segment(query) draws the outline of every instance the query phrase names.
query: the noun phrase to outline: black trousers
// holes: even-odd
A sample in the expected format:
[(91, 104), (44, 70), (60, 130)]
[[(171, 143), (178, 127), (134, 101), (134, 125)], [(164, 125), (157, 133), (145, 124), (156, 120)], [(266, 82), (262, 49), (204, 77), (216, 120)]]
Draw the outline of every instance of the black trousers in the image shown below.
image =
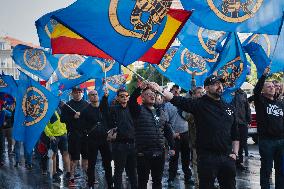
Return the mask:
[(203, 155), (198, 155), (198, 169), (199, 185), (199, 189), (214, 189), (214, 182), (217, 177), (220, 187), (220, 189), (236, 189), (236, 179), (235, 181), (236, 173), (236, 165), (235, 160), (230, 157), (227, 155), (219, 155), (205, 154), (201, 154)]
[(238, 158), (237, 163), (243, 163), (243, 152), (247, 147), (248, 130), (248, 129), (247, 125), (238, 125), (239, 131), (240, 141), (240, 145), (238, 154)]
[(172, 181), (175, 179), (177, 173), (178, 165), (179, 154), (181, 153), (182, 170), (183, 170), (185, 180), (191, 179), (192, 173), (189, 166), (190, 164), (190, 157), (189, 138), (189, 133), (187, 132), (180, 134), (180, 139), (175, 139), (175, 155), (170, 157), (169, 164), (169, 180)]
[(139, 153), (137, 156), (137, 163), (138, 183), (138, 189), (147, 189), (147, 183), (149, 179), (149, 175), (151, 171), (152, 183), (152, 189), (162, 189), (162, 179), (164, 167), (165, 159), (165, 153), (163, 152), (156, 156), (154, 155), (142, 155), (141, 157)]
[(94, 185), (95, 177), (95, 168), (98, 152), (99, 150), (102, 157), (102, 163), (105, 171), (105, 175), (108, 187), (109, 188), (111, 188), (113, 183), (112, 178), (112, 173), (111, 162), (112, 158), (111, 157), (111, 153), (109, 145), (107, 141), (106, 140), (98, 142), (94, 140), (97, 140), (95, 139), (88, 139), (88, 168), (87, 172), (88, 178), (88, 186), (91, 187)]
[(4, 154), (5, 150), (4, 137), (3, 131), (0, 127), (0, 162), (3, 162), (4, 160)]
[(122, 187), (122, 174), (124, 170), (125, 169), (126, 169), (127, 175), (129, 178), (131, 189), (137, 189), (137, 165), (136, 158), (135, 147), (134, 143), (113, 143), (112, 146), (112, 155), (114, 162), (114, 185), (115, 189), (121, 189)]

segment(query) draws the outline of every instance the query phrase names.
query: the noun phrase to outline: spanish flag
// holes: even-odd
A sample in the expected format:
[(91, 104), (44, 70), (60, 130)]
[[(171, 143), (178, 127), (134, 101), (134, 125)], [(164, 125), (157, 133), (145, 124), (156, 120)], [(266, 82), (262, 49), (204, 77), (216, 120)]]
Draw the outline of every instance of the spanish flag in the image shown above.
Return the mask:
[[(57, 24), (51, 36), (52, 54), (77, 54), (91, 56), (108, 59), (114, 59), (120, 63), (126, 66), (129, 64), (118, 60), (110, 54), (109, 55), (87, 40), (74, 32), (68, 28), (61, 24)], [(146, 62), (153, 64), (159, 64), (164, 55), (169, 47), (170, 47), (176, 36), (190, 16), (192, 12), (183, 10), (174, 9), (170, 9), (167, 14), (167, 18), (165, 26), (162, 32), (157, 40), (152, 47), (147, 50), (138, 60)]]
[(164, 55), (171, 45), (175, 39), (177, 35), (184, 25), (188, 19), (192, 12), (186, 11), (184, 10), (170, 9), (167, 14), (167, 21), (165, 27), (165, 28), (160, 36), (156, 42), (139, 60), (153, 64), (159, 64), (162, 59)]

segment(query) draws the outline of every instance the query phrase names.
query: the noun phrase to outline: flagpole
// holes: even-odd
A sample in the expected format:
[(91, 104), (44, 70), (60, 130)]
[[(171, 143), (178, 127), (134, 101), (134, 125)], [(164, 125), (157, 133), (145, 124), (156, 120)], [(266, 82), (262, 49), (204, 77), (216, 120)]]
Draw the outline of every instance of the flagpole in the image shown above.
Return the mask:
[(77, 113), (77, 111), (73, 109), (73, 108), (63, 101), (60, 101), (64, 103), (64, 105), (65, 105), (69, 108), (74, 112)]
[[(136, 75), (141, 79), (144, 81), (149, 82), (149, 81), (133, 70), (125, 66), (124, 67), (126, 68), (130, 71)], [(164, 97), (164, 94), (162, 92), (158, 91), (155, 91), (158, 93), (162, 96)]]
[(105, 84), (105, 89), (107, 89), (107, 83), (106, 70), (106, 63), (104, 61), (104, 70)]
[(276, 40), (275, 46), (272, 54), (270, 59), (271, 61), (270, 60), (270, 65), (268, 66), (271, 66), (272, 62), (272, 60), (274, 56), (278, 42), (280, 37), (281, 31), (284, 32), (282, 30), (284, 22), (284, 13), (283, 11), (282, 22), (282, 23), (279, 29), (278, 36)]

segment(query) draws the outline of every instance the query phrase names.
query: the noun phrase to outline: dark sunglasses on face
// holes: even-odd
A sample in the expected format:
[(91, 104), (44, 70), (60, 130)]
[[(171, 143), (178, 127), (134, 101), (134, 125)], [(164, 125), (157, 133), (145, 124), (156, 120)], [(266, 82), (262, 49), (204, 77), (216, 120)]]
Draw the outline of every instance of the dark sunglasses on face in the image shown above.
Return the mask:
[(93, 94), (95, 93), (91, 94), (88, 95), (92, 96), (97, 96), (99, 94)]
[(119, 95), (120, 98), (128, 98), (130, 96), (128, 95)]

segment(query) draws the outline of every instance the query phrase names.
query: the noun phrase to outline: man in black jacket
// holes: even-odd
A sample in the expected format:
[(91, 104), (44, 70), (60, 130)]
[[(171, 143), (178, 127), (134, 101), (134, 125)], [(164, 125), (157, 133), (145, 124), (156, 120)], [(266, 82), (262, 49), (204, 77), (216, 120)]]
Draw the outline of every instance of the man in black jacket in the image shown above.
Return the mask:
[(107, 141), (107, 132), (109, 128), (107, 120), (108, 116), (108, 102), (107, 98), (109, 93), (106, 91), (100, 103), (97, 90), (93, 90), (88, 93), (90, 103), (86, 109), (82, 113), (82, 118), (85, 132), (87, 137), (88, 149), (88, 172), (87, 170), (88, 178), (88, 185), (90, 188), (94, 188), (95, 176), (95, 168), (98, 152), (100, 151), (102, 158), (102, 163), (105, 170), (105, 175), (107, 183), (108, 189), (112, 188), (112, 184), (113, 184), (112, 180), (111, 157), (111, 153), (109, 145)]
[(266, 68), (263, 75), (258, 81), (255, 87), (254, 92), (254, 99), (256, 114), (256, 119), (258, 128), (259, 142), (259, 151), (261, 158), (260, 180), (260, 184), (262, 189), (269, 189), (270, 185), (269, 180), (274, 160), (275, 176), (275, 188), (278, 189), (283, 188), (284, 184), (283, 164), (284, 150), (284, 118), (283, 114), (284, 106), (283, 102), (279, 101), (274, 98), (275, 92), (275, 87), (273, 83), (265, 80), (270, 70), (269, 68)]
[[(133, 93), (130, 98), (129, 102), (129, 106), (130, 112), (134, 121), (135, 129), (135, 141), (137, 156), (138, 189), (146, 189), (149, 177), (150, 171), (152, 178), (152, 189), (162, 189), (162, 177), (164, 168), (165, 158), (165, 144), (164, 135), (168, 141), (171, 148), (174, 146), (173, 133), (169, 125), (165, 123), (166, 117), (165, 119), (164, 113), (161, 109), (157, 109), (154, 107), (156, 94), (151, 89), (153, 86), (143, 83), (139, 83), (137, 88)], [(137, 99), (141, 95), (142, 99), (142, 106), (138, 105)], [(174, 155), (174, 151), (170, 149), (169, 153)]]
[(238, 158), (236, 162), (237, 163), (236, 165), (238, 169), (242, 171), (246, 169), (245, 168), (242, 164), (243, 162), (243, 151), (248, 148), (247, 147), (248, 128), (248, 124), (250, 124), (251, 120), (251, 111), (249, 105), (249, 104), (246, 93), (241, 89), (238, 89), (235, 93), (234, 100), (233, 98), (232, 105), (234, 106), (235, 110), (236, 121), (239, 129), (240, 141), (240, 146), (238, 154)]
[(171, 102), (171, 103), (184, 111), (191, 113), (194, 115), (196, 126), (196, 144), (198, 160), (199, 189), (210, 189), (214, 188), (214, 183), (216, 176), (222, 189), (236, 189), (236, 180), (235, 182), (236, 172), (235, 161), (237, 157), (239, 145), (239, 137), (237, 125), (235, 121), (235, 116), (231, 106), (221, 101), (221, 95), (223, 91), (223, 80), (214, 75), (207, 77), (204, 83), (206, 94), (200, 98), (196, 99), (173, 96), (173, 94), (168, 92), (164, 92), (165, 98)]
[(75, 186), (74, 177), (74, 175), (75, 169), (80, 159), (80, 153), (82, 156), (82, 162), (83, 170), (86, 171), (87, 169), (88, 164), (87, 157), (87, 149), (86, 136), (84, 136), (83, 129), (81, 114), (84, 109), (88, 106), (88, 102), (82, 99), (82, 91), (83, 90), (78, 87), (74, 87), (71, 94), (73, 99), (71, 100), (66, 104), (62, 107), (62, 113), (60, 119), (61, 122), (66, 124), (67, 129), (68, 141), (68, 150), (71, 160), (70, 171), (71, 175), (69, 183), (70, 188), (71, 187)]
[(118, 104), (111, 107), (110, 112), (110, 118), (111, 122), (110, 125), (117, 133), (116, 137), (112, 143), (112, 151), (114, 163), (114, 185), (115, 189), (122, 189), (122, 174), (125, 168), (127, 171), (131, 187), (131, 189), (137, 189), (137, 184), (136, 157), (134, 141), (134, 124), (128, 106), (129, 96), (128, 92), (124, 89), (119, 89), (117, 92), (117, 97), (116, 97)]

